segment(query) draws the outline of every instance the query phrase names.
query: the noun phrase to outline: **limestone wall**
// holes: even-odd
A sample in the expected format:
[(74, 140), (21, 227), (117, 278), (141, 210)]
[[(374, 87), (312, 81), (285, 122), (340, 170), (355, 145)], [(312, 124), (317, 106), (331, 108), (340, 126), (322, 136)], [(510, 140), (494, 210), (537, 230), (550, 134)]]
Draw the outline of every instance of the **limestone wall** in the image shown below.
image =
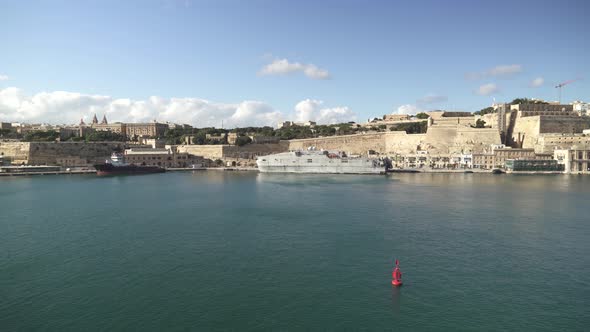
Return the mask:
[(0, 142), (0, 153), (3, 153), (11, 158), (13, 164), (46, 165), (75, 166), (87, 166), (102, 162), (111, 156), (112, 152), (117, 149), (123, 150), (124, 146), (122, 142), (97, 142), (93, 143), (77, 142), (64, 142), (60, 143), (54, 142)]
[(490, 144), (501, 144), (501, 138), (497, 129), (489, 128), (458, 128), (453, 144), (450, 148), (449, 153), (453, 154), (462, 152), (481, 153), (485, 150), (490, 148)]
[[(118, 150), (122, 151), (124, 148), (124, 143), (118, 142), (95, 142), (91, 143), (81, 142), (64, 142), (60, 143), (48, 142), (30, 142), (30, 151), (29, 164), (34, 165), (49, 165), (72, 166), (88, 166), (103, 162), (110, 157), (114, 150)], [(67, 164), (61, 165), (62, 161), (67, 161)]]
[(590, 117), (564, 117), (544, 116), (540, 116), (540, 124), (539, 133), (581, 133), (585, 129), (590, 129)]
[(175, 147), (178, 152), (183, 152), (213, 160), (228, 158), (253, 159), (257, 156), (289, 151), (289, 141), (281, 141), (281, 142), (272, 144), (248, 144), (243, 146), (227, 145), (179, 145)]
[(223, 151), (224, 145), (179, 145), (175, 147), (178, 153), (188, 153), (192, 155), (201, 156), (207, 159), (215, 160), (223, 158)]
[(422, 147), (426, 141), (426, 134), (408, 134), (404, 131), (396, 131), (387, 133), (384, 137), (385, 139), (385, 149), (384, 153), (389, 155), (402, 154), (408, 154), (415, 153), (418, 149), (418, 147)]
[(540, 128), (540, 116), (525, 117), (521, 117), (518, 114), (517, 116), (512, 133), (512, 139), (514, 142), (518, 142), (520, 133), (520, 139), (524, 134), (524, 139), (521, 148), (534, 148), (536, 143)]
[(289, 150), (304, 150), (310, 147), (316, 147), (317, 149), (332, 150), (338, 150), (343, 151), (349, 154), (366, 154), (370, 149), (383, 154), (386, 150), (384, 136), (385, 138), (386, 133), (373, 133), (369, 134), (365, 134), (347, 135), (305, 139), (297, 139), (289, 141)]
[(16, 164), (28, 164), (30, 147), (30, 143), (26, 142), (4, 141), (0, 141), (0, 155), (7, 156), (11, 163)]

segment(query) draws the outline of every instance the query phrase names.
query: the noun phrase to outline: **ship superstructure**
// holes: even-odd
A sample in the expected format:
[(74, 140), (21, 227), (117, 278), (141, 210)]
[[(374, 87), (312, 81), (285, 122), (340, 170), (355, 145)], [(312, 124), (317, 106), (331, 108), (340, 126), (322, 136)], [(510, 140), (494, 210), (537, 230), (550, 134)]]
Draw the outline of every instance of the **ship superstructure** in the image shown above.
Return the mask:
[(129, 175), (140, 174), (159, 173), (166, 172), (164, 168), (157, 166), (138, 165), (126, 163), (123, 155), (121, 154), (113, 153), (110, 160), (106, 160), (104, 164), (95, 165), (96, 170), (98, 175)]
[(294, 151), (257, 157), (257, 165), (260, 172), (267, 173), (316, 173), (339, 174), (381, 174), (385, 173), (385, 167), (381, 161), (377, 159), (362, 157), (349, 157), (344, 152), (336, 151), (316, 150), (312, 148), (306, 151)]

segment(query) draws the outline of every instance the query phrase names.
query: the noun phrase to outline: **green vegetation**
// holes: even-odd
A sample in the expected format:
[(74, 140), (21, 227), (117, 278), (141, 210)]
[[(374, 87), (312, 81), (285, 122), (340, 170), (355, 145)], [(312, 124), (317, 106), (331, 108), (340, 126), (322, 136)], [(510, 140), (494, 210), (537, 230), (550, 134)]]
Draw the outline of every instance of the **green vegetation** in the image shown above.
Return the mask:
[(429, 115), (423, 112), (416, 114), (416, 118), (421, 119), (428, 119), (429, 117)]
[(250, 137), (246, 136), (237, 136), (235, 144), (238, 146), (243, 146), (252, 142), (252, 140)]
[(481, 110), (473, 113), (476, 115), (483, 115), (492, 113), (496, 113), (496, 109), (495, 111), (493, 107), (487, 107)]
[(11, 129), (0, 129), (0, 138), (7, 139), (17, 139), (22, 138), (22, 136), (18, 134), (15, 130)]
[(32, 131), (25, 134), (23, 138), (23, 141), (32, 142), (49, 142), (57, 140), (60, 136), (59, 132), (58, 132), (54, 130), (50, 130), (46, 131)]
[(125, 135), (113, 132), (107, 131), (96, 131), (88, 134), (84, 137), (84, 140), (88, 142), (112, 141), (125, 141), (126, 139)]
[(426, 133), (428, 125), (427, 126), (427, 121), (421, 121), (419, 122), (415, 122), (398, 124), (391, 127), (389, 131), (406, 131), (406, 133), (411, 134), (417, 134)]
[(522, 104), (548, 104), (548, 102), (538, 100), (534, 100), (526, 98), (517, 98), (510, 102), (511, 105)]
[(486, 122), (484, 120), (480, 119), (479, 118), (476, 122), (475, 128), (485, 128), (485, 126)]

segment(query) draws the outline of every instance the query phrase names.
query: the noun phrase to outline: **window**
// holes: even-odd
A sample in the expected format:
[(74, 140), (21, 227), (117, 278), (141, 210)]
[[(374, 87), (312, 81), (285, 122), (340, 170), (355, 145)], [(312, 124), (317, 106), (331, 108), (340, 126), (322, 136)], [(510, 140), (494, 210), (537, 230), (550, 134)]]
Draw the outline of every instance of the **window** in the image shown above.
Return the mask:
[(307, 163), (312, 163), (313, 160), (311, 159), (307, 159)]
[(341, 160), (341, 163), (348, 163), (348, 160)]

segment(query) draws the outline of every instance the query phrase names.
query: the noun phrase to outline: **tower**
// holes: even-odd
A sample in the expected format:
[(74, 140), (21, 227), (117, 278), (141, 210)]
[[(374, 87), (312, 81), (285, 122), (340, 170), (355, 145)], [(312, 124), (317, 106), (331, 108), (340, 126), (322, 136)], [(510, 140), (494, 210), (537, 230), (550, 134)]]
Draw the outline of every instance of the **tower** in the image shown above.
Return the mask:
[(102, 118), (101, 124), (108, 124), (107, 117), (106, 119), (106, 115), (107, 114), (103, 115), (103, 120)]
[(98, 120), (96, 115), (95, 113), (92, 121), (92, 124), (98, 124)]

